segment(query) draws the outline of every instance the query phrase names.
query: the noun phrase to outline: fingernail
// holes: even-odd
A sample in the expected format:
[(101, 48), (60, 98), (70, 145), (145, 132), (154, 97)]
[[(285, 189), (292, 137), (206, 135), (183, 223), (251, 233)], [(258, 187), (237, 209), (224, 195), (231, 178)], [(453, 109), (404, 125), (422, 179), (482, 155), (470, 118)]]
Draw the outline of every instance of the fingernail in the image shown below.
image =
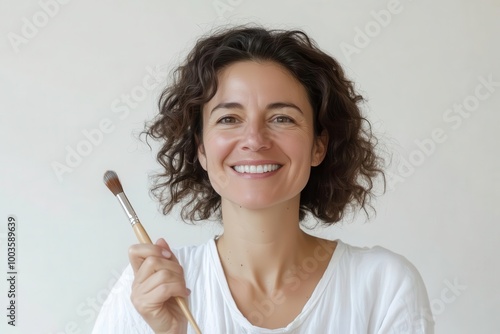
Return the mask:
[(166, 250), (162, 250), (162, 255), (167, 258), (169, 258), (173, 255), (172, 254), (170, 251)]
[(188, 297), (191, 293), (191, 290), (189, 288), (185, 289), (187, 290), (187, 295)]

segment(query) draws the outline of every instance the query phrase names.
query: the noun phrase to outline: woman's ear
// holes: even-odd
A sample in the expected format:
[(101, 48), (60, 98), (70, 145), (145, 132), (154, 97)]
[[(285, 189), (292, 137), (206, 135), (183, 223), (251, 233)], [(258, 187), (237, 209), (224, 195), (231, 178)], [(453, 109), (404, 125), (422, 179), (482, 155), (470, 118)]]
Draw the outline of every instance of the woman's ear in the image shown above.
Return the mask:
[(207, 163), (205, 152), (205, 151), (202, 140), (200, 140), (199, 135), (195, 133), (194, 135), (194, 139), (197, 146), (197, 157), (200, 164), (202, 168), (206, 171), (207, 171), (206, 163)]
[(315, 137), (312, 154), (312, 157), (311, 166), (315, 167), (319, 165), (324, 159), (326, 155), (328, 144), (328, 140), (329, 140), (327, 131), (325, 129), (321, 134), (321, 135)]
[(207, 165), (206, 167), (207, 161), (203, 144), (201, 143), (199, 144), (198, 145), (197, 156), (200, 164), (202, 168), (206, 171), (207, 171)]

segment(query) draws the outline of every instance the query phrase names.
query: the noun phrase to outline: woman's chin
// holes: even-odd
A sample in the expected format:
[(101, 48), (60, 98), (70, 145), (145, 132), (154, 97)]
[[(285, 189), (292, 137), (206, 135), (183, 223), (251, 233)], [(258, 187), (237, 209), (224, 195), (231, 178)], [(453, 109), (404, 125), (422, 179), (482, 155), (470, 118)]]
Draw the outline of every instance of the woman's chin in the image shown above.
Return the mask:
[(270, 210), (274, 208), (279, 210), (280, 207), (290, 207), (286, 203), (294, 199), (285, 198), (279, 199), (266, 197), (261, 195), (254, 198), (248, 198), (230, 201), (229, 202), (237, 209), (247, 210), (254, 211), (261, 211)]

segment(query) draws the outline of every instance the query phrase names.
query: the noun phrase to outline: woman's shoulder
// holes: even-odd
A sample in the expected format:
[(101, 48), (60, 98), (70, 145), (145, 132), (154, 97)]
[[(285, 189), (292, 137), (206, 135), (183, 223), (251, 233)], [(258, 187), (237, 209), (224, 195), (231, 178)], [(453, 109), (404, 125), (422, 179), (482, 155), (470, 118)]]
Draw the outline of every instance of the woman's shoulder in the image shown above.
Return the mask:
[(342, 264), (350, 267), (359, 271), (375, 271), (382, 274), (385, 273), (391, 274), (398, 273), (406, 274), (418, 272), (414, 265), (404, 256), (400, 254), (381, 246), (363, 247), (350, 245), (339, 240), (337, 240), (338, 247), (342, 248)]
[(391, 332), (389, 328), (401, 328), (397, 332), (413, 332), (432, 333), (434, 323), (425, 284), (417, 268), (404, 256), (381, 246), (365, 247), (354, 246), (340, 242), (339, 245), (343, 252), (337, 274), (344, 278), (340, 281), (346, 282), (356, 292), (352, 295), (358, 295), (358, 305), (365, 305), (380, 321), (380, 328), (385, 328), (379, 332)]
[(404, 256), (398, 253), (381, 246), (363, 247), (355, 246), (338, 241), (337, 249), (341, 252), (338, 267), (338, 274), (362, 285), (369, 289), (388, 292), (391, 291), (396, 294), (404, 290), (419, 291), (425, 297), (427, 293), (423, 279), (415, 265)]

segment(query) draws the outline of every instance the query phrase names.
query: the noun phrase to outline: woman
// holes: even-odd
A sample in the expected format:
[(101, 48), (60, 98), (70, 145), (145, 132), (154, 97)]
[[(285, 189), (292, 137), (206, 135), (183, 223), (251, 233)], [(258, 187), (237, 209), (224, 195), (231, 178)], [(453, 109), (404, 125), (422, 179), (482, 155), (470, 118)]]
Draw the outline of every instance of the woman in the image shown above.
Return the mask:
[(175, 72), (174, 83), (165, 90), (160, 101), (160, 114), (146, 132), (163, 143), (157, 159), (165, 169), (152, 189), (163, 205), (164, 214), (170, 213), (174, 205), (182, 201), (182, 218), (193, 221), (217, 217), (223, 225), (224, 233), (203, 245), (172, 250), (162, 238), (153, 245), (134, 245), (129, 249), (130, 265), (117, 285), (105, 304), (95, 326), (94, 333), (184, 333), (191, 331), (173, 297), (187, 297), (192, 312), (203, 333), (433, 333), (433, 322), (425, 287), (418, 272), (405, 258), (380, 247), (370, 249), (353, 247), (338, 240), (324, 240), (305, 233), (300, 227), (307, 213), (327, 226), (340, 221), (348, 210), (358, 206), (366, 210), (375, 178), (383, 175), (366, 119), (361, 114), (359, 104), (362, 100), (336, 60), (317, 48), (304, 32), (267, 30), (260, 28), (239, 27), (221, 31), (199, 40), (185, 62)]

